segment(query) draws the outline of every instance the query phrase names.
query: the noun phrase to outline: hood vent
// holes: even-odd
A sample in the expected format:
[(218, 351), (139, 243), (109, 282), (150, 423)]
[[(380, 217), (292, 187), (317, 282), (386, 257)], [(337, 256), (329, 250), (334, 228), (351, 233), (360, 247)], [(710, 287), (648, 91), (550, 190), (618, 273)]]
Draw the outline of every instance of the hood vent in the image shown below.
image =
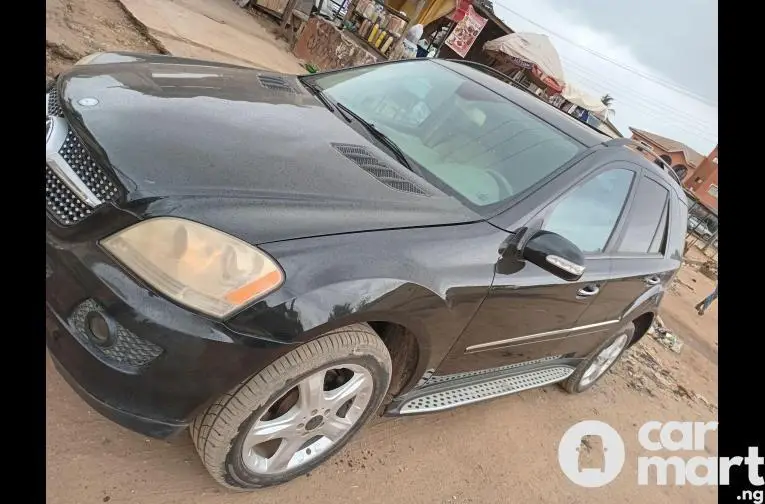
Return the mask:
[(263, 75), (259, 75), (258, 79), (261, 85), (265, 88), (270, 90), (291, 93), (295, 93), (295, 91), (282, 77), (276, 76)]
[(396, 190), (408, 193), (423, 195), (427, 195), (426, 191), (412, 181), (406, 178), (401, 174), (388, 166), (383, 162), (377, 158), (363, 146), (346, 144), (341, 144), (333, 143), (332, 146), (345, 157), (353, 162), (365, 171), (389, 187)]

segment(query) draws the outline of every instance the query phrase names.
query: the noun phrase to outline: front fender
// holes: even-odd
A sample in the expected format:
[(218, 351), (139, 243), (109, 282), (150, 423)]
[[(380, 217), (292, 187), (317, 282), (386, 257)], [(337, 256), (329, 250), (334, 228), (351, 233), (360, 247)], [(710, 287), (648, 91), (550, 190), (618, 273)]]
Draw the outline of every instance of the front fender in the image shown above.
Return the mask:
[(229, 322), (227, 326), (236, 331), (256, 338), (279, 342), (285, 345), (285, 353), (294, 346), (314, 339), (332, 330), (359, 322), (385, 322), (397, 324), (406, 328), (417, 340), (419, 355), (416, 376), (420, 376), (428, 369), (433, 369), (441, 362), (472, 316), (487, 292), (483, 288), (459, 293), (459, 301), (456, 305), (428, 288), (398, 279), (377, 278), (343, 282), (329, 285), (280, 302), (274, 306), (262, 303)]
[(419, 349), (418, 375), (437, 366), (447, 354), (477, 310), (487, 293), (493, 277), (497, 243), (501, 243), (500, 231), (484, 222), (467, 225), (357, 233), (271, 243), (260, 246), (279, 262), (286, 274), (285, 284), (277, 291), (227, 322), (229, 328), (243, 335), (282, 343), (286, 352), (333, 329), (357, 322), (387, 322), (402, 325), (415, 336)]

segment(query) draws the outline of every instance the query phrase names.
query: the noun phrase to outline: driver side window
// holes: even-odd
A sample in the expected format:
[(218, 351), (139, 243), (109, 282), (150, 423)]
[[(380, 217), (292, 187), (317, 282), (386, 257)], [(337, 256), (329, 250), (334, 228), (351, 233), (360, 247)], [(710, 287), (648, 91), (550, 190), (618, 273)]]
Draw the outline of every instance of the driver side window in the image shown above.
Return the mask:
[(626, 169), (609, 169), (594, 176), (562, 197), (547, 217), (544, 229), (557, 233), (575, 244), (586, 254), (602, 253), (621, 215), (635, 175), (633, 171)]

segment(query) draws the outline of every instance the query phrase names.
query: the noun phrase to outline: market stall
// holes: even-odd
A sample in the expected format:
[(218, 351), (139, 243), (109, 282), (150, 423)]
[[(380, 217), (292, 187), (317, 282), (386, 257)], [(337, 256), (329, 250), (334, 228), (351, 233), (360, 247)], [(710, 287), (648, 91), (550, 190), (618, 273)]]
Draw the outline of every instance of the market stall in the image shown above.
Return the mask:
[(331, 70), (379, 62), (383, 60), (379, 53), (371, 49), (368, 44), (362, 44), (357, 36), (346, 30), (342, 30), (335, 24), (320, 17), (311, 17), (304, 26), (293, 50), (294, 55), (321, 70)]
[(488, 42), (484, 46), (484, 50), (490, 57), (489, 65), (497, 70), (524, 84), (530, 83), (539, 88), (549, 95), (559, 94), (563, 91), (565, 82), (562, 64), (556, 50), (547, 36), (533, 33), (513, 33)]
[(560, 99), (564, 100), (563, 104), (569, 103), (590, 113), (602, 120), (607, 119), (608, 107), (596, 96), (590, 94), (584, 90), (570, 83), (565, 83), (563, 90), (560, 95)]
[[(422, 27), (414, 24), (407, 13), (379, 0), (350, 0), (344, 19), (333, 22), (317, 17), (311, 18), (302, 30), (293, 50), (295, 55), (321, 69), (333, 69), (393, 59), (414, 58), (417, 54), (416, 42), (420, 38), (416, 33), (418, 28), (421, 35)], [(404, 0), (407, 9), (411, 10), (408, 0)]]
[(356, 0), (351, 2), (344, 23), (344, 28), (350, 32), (350, 36), (355, 37), (360, 44), (385, 59), (397, 59), (397, 49), (401, 46), (400, 42), (408, 27), (410, 20), (406, 13), (398, 10), (384, 3), (373, 0)]

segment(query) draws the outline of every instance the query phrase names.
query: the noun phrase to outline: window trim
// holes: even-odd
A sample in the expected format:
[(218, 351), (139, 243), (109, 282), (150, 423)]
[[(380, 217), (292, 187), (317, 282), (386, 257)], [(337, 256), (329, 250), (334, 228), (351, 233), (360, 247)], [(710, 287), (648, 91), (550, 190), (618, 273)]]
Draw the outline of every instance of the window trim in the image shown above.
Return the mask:
[(578, 188), (604, 172), (615, 169), (621, 169), (633, 172), (633, 177), (623, 206), (610, 235), (602, 251), (597, 253), (585, 252), (584, 256), (586, 260), (609, 259), (614, 256), (613, 252), (617, 242), (621, 238), (625, 220), (631, 209), (638, 182), (641, 176), (643, 168), (636, 164), (627, 161), (613, 160), (605, 163), (592, 170), (546, 204), (544, 208), (538, 212), (528, 222), (539, 220), (542, 230), (547, 222), (552, 212), (559, 202)]
[(717, 193), (718, 187), (718, 185), (716, 184), (710, 184), (710, 185), (706, 192), (711, 196), (715, 198), (716, 199), (718, 199), (718, 196), (711, 193), (710, 191), (712, 187), (714, 187)]
[[(670, 247), (666, 243), (664, 252), (655, 253), (619, 252), (617, 250), (624, 240), (631, 216), (631, 207), (629, 212), (625, 215), (624, 221), (620, 235), (614, 246), (611, 257), (615, 259), (661, 259), (666, 258)], [(662, 187), (667, 190), (668, 195), (661, 215), (667, 217), (667, 225), (664, 232), (667, 233), (667, 243), (669, 240), (669, 230), (672, 224), (671, 213), (669, 210), (669, 205), (674, 193), (672, 189), (662, 180), (646, 171), (645, 170), (640, 178), (640, 184), (636, 185), (634, 192), (633, 199), (644, 179), (649, 179), (658, 184)], [(655, 240), (655, 233), (651, 243)]]
[(670, 194), (668, 194), (660, 219), (664, 226), (662, 234), (659, 234), (660, 227), (657, 228), (653, 237), (649, 245), (649, 254), (651, 254), (650, 249), (651, 251), (658, 238), (659, 242), (659, 250), (658, 254), (662, 256), (666, 255), (666, 248), (668, 239), (669, 225), (669, 208)]

